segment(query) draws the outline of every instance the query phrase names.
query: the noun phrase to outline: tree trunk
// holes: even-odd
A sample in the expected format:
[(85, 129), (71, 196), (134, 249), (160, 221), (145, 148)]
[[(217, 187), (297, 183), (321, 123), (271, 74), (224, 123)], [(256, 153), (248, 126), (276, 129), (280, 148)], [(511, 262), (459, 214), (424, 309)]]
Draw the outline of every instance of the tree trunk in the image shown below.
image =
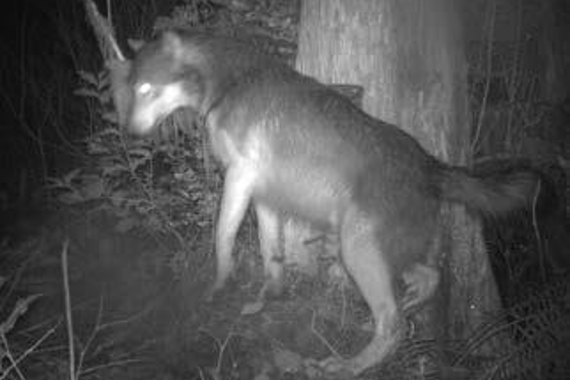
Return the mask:
[[(469, 155), (469, 141), (470, 131), (467, 100), (466, 64), (453, 0), (431, 0), (428, 5), (424, 0), (401, 1), (393, 0), (306, 0), (302, 1), (297, 64), (299, 71), (315, 77), (325, 83), (357, 84), (364, 87), (363, 109), (376, 117), (398, 125), (416, 137), (426, 149), (443, 160), (455, 164), (465, 164)], [(440, 310), (437, 319), (440, 331), (436, 335), (442, 338), (461, 339), (477, 325), (483, 312), (496, 309), (499, 305), (499, 299), (482, 238), (479, 222), (468, 216), (461, 206), (448, 206), (442, 211), (446, 216), (445, 248), (440, 261), (444, 275), (435, 309)], [(290, 222), (285, 229), (285, 246), (302, 248), (301, 241), (315, 235), (305, 226)]]

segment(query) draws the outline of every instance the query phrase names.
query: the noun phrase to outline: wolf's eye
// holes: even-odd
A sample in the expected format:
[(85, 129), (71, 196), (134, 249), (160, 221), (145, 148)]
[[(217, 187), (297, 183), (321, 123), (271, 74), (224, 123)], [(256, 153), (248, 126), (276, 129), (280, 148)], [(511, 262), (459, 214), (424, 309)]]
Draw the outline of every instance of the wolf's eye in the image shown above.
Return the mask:
[(137, 91), (139, 94), (140, 95), (146, 97), (150, 96), (153, 92), (153, 86), (149, 83), (144, 83), (139, 86)]

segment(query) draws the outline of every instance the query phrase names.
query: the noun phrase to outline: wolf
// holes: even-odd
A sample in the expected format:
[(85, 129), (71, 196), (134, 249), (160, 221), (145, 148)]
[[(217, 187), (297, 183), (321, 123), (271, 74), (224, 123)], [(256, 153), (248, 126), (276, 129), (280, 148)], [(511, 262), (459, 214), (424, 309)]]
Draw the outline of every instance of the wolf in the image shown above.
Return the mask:
[(401, 336), (401, 319), (408, 292), (398, 292), (397, 282), (403, 282), (420, 294), (410, 302), (424, 301), (432, 295), (438, 283), (437, 258), (440, 249), (441, 205), (447, 202), (464, 204), (469, 210), (492, 215), (499, 215), (527, 204), (535, 189), (537, 179), (529, 172), (515, 172), (497, 176), (477, 177), (464, 168), (446, 165), (425, 151), (415, 139), (397, 127), (368, 115), (346, 98), (310, 77), (302, 75), (281, 62), (263, 54), (248, 44), (231, 38), (209, 34), (178, 31), (168, 31), (141, 47), (124, 71), (124, 83), (117, 86), (119, 118), (130, 132), (139, 135), (148, 135), (156, 131), (160, 122), (177, 109), (186, 108), (199, 117), (207, 131), (212, 151), (224, 168), (224, 185), (216, 232), (216, 277), (211, 288), (211, 294), (221, 289), (234, 270), (233, 248), (237, 232), (250, 204), (254, 207), (258, 220), (260, 245), (268, 287), (280, 285), (283, 267), (278, 252), (279, 217), (291, 218), (308, 222), (324, 231), (331, 231), (338, 236), (342, 263), (369, 306), (375, 322), (375, 331), (366, 348), (350, 358), (328, 358), (321, 363), (326, 370), (358, 373), (382, 361), (396, 346)]

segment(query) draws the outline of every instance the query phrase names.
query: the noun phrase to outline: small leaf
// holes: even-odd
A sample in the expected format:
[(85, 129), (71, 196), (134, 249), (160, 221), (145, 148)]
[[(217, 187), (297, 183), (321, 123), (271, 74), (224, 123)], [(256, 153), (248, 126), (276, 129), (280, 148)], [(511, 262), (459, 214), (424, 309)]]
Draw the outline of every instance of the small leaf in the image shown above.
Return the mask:
[(68, 191), (57, 196), (58, 201), (64, 204), (71, 205), (84, 202), (85, 200), (78, 192), (74, 191)]
[(116, 207), (120, 207), (122, 204), (126, 202), (128, 194), (128, 192), (124, 190), (112, 190), (111, 194), (109, 195), (109, 199), (112, 205)]
[(144, 147), (142, 148), (135, 148), (129, 149), (129, 152), (128, 152), (130, 156), (136, 156), (144, 158), (147, 158), (151, 156), (151, 154), (150, 150), (144, 148)]
[(98, 136), (102, 137), (110, 135), (111, 136), (121, 137), (121, 132), (118, 130), (120, 129), (109, 127), (111, 128), (107, 128), (97, 133)]
[(136, 219), (129, 217), (125, 217), (124, 219), (120, 220), (118, 224), (115, 226), (115, 230), (120, 233), (124, 233), (128, 232), (134, 228), (138, 223)]
[(85, 88), (79, 88), (81, 89), (74, 90), (73, 93), (74, 95), (82, 97), (86, 97), (99, 99), (101, 94), (95, 90), (93, 90)]
[(87, 144), (88, 153), (92, 155), (105, 154), (109, 154), (110, 152), (108, 147), (98, 142), (91, 142)]
[(273, 357), (276, 368), (277, 367), (283, 372), (298, 372), (303, 369), (303, 361), (300, 355), (288, 350), (278, 348), (274, 348)]
[(111, 94), (112, 95), (110, 91), (102, 90), (98, 90), (99, 94), (99, 98), (102, 103), (107, 104), (111, 103), (112, 98)]
[(65, 177), (62, 178), (62, 182), (68, 185), (71, 185), (71, 182), (80, 175), (81, 169), (77, 168), (77, 169), (72, 170), (63, 176)]
[(254, 302), (246, 303), (243, 307), (241, 311), (241, 315), (251, 315), (255, 314), (259, 312), (263, 309), (264, 305), (263, 301), (259, 300), (257, 300)]
[(59, 178), (47, 178), (46, 184), (44, 187), (49, 190), (58, 189), (69, 189), (70, 187), (69, 185), (65, 183)]
[(120, 163), (115, 163), (114, 165), (108, 166), (103, 167), (102, 174), (105, 177), (123, 173), (126, 172), (130, 172), (129, 168), (126, 166)]
[(41, 296), (40, 294), (36, 294), (28, 297), (24, 299), (19, 299), (7, 319), (0, 324), (0, 334), (4, 335), (8, 333), (12, 329), (19, 318), (26, 313), (31, 303)]
[(144, 158), (136, 159), (132, 159), (130, 162), (133, 171), (137, 169), (141, 166), (146, 164), (150, 159), (150, 157), (142, 157)]
[(104, 192), (104, 185), (102, 179), (98, 177), (91, 177), (82, 190), (85, 200), (100, 199)]
[(82, 80), (92, 85), (94, 85), (96, 86), (98, 81), (95, 75), (94, 74), (83, 70), (79, 70), (78, 73), (78, 74)]
[(110, 112), (105, 112), (101, 115), (102, 119), (113, 124), (117, 124), (118, 122), (118, 115), (116, 111), (108, 111)]

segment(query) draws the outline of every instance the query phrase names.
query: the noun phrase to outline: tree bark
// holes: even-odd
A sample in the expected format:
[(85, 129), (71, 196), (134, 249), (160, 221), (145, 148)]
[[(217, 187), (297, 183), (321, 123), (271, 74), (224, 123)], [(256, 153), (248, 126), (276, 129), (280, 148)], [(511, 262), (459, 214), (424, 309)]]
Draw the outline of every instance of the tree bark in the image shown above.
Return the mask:
[[(325, 83), (357, 84), (364, 87), (363, 109), (373, 116), (398, 125), (418, 139), (424, 147), (442, 160), (455, 164), (465, 164), (470, 154), (469, 147), (470, 126), (468, 114), (466, 64), (458, 19), (453, 0), (431, 0), (428, 5), (424, 0), (399, 1), (395, 0), (303, 0), (301, 8), (297, 67), (301, 72), (315, 77)], [(468, 216), (461, 206), (446, 206), (443, 211), (447, 223), (444, 235), (445, 248), (440, 261), (444, 276), (437, 301), (439, 337), (453, 339), (462, 338), (480, 322), (482, 313), (499, 308), (499, 298), (483, 242), (479, 221)], [(314, 234), (305, 226), (290, 222), (285, 230), (286, 248)]]

